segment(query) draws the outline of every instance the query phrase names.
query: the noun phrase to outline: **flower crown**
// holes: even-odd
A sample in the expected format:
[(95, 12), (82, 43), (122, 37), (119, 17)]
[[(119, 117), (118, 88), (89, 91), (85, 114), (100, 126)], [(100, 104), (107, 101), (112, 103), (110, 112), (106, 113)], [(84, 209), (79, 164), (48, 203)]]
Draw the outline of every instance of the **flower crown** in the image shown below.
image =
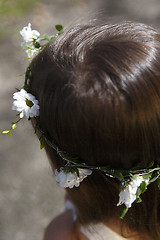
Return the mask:
[[(79, 158), (71, 156), (66, 152), (61, 150), (55, 141), (49, 137), (46, 133), (40, 126), (37, 118), (40, 113), (40, 108), (38, 100), (29, 92), (29, 87), (28, 83), (31, 66), (29, 66), (25, 74), (25, 82), (23, 88), (17, 92), (12, 95), (14, 100), (12, 110), (15, 110), (19, 112), (16, 116), (20, 118), (16, 121), (11, 123), (11, 129), (3, 131), (4, 134), (9, 133), (12, 137), (12, 131), (17, 127), (17, 123), (25, 116), (30, 120), (31, 118), (35, 118), (37, 123), (36, 128), (41, 134), (40, 141), (40, 148), (42, 149), (46, 143), (55, 150), (58, 154), (65, 162), (65, 166), (61, 167), (59, 170), (55, 169), (55, 180), (59, 183), (61, 187), (68, 188), (66, 187), (73, 188), (74, 186), (79, 187), (80, 183), (85, 178), (92, 174), (93, 171), (98, 170), (104, 173), (104, 176), (114, 178), (120, 181), (121, 190), (119, 194), (119, 201), (117, 206), (124, 204), (125, 207), (120, 217), (123, 218), (127, 212), (134, 202), (138, 203), (142, 201), (140, 195), (145, 192), (149, 184), (157, 180), (158, 187), (160, 190), (160, 167), (152, 162), (147, 168), (139, 170), (130, 170), (114, 169), (109, 166), (90, 166), (85, 164), (81, 162)], [(25, 50), (29, 59), (33, 58), (37, 54), (45, 47), (46, 43), (42, 43), (45, 41), (49, 42), (57, 37), (63, 32), (63, 25), (57, 25), (55, 26), (58, 32), (55, 36), (44, 35), (41, 39), (40, 34), (37, 30), (31, 30), (31, 25), (30, 23), (20, 31), (23, 41), (21, 45)]]

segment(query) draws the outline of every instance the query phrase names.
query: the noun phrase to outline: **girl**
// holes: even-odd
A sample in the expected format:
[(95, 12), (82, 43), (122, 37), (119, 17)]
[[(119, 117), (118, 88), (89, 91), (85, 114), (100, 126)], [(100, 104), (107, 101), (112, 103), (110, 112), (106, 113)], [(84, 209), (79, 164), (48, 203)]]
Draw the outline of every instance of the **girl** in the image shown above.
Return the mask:
[(113, 240), (128, 239), (137, 240), (141, 239), (150, 240), (160, 240), (160, 192), (158, 188), (160, 156), (160, 33), (153, 28), (139, 23), (124, 22), (120, 24), (86, 25), (75, 27), (63, 33), (47, 45), (32, 61), (29, 74), (29, 92), (38, 99), (40, 108), (40, 115), (31, 121), (37, 130), (38, 135), (44, 143), (53, 171), (56, 169), (56, 179), (66, 190), (66, 200), (67, 210), (51, 222), (45, 233), (44, 240), (74, 240), (78, 239), (82, 240), (107, 239)]

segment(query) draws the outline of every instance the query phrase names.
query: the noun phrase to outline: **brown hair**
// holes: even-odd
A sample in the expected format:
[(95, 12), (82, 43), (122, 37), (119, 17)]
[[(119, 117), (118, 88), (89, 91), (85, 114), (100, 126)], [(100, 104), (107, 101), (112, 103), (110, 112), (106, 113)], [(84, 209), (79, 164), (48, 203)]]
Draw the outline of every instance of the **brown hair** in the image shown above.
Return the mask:
[[(154, 28), (138, 23), (125, 22), (120, 24), (111, 24), (78, 26), (67, 31), (47, 45), (45, 49), (33, 60), (30, 81), (31, 93), (35, 95), (40, 103), (40, 124), (50, 137), (54, 139), (61, 148), (70, 154), (77, 156), (87, 164), (94, 165), (109, 165), (114, 168), (130, 169), (139, 163), (139, 168), (147, 167), (150, 162), (160, 163), (160, 35)], [(92, 175), (87, 178), (81, 183), (79, 188), (67, 189), (68, 194), (76, 208), (79, 220), (84, 224), (101, 221), (113, 218), (117, 218), (125, 206), (117, 207), (118, 198), (120, 184), (117, 180), (106, 178), (102, 172), (94, 171)], [(144, 233), (156, 240), (160, 239), (160, 194), (156, 184), (152, 183), (142, 196), (143, 202), (139, 204), (134, 204), (122, 221), (133, 231)], [(52, 148), (46, 145), (46, 150), (49, 156), (53, 168), (61, 167), (64, 163)]]

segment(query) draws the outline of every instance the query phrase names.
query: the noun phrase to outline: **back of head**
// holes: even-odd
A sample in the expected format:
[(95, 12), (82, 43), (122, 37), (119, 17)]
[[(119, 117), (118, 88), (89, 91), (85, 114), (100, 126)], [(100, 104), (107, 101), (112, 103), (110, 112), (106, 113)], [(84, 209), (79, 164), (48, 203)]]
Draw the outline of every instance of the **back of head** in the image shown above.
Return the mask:
[[(73, 156), (77, 156), (88, 165), (101, 166), (109, 166), (115, 169), (131, 169), (138, 164), (138, 168), (145, 168), (153, 161), (158, 164), (160, 163), (160, 43), (160, 34), (154, 29), (143, 24), (127, 22), (120, 24), (78, 26), (64, 33), (47, 45), (43, 51), (33, 60), (30, 80), (31, 92), (40, 101), (40, 124), (50, 137), (54, 139), (61, 148)], [(68, 193), (76, 208), (79, 220), (84, 224), (118, 218), (123, 207), (117, 207), (119, 188), (119, 182), (114, 179), (108, 178), (101, 172), (97, 170), (81, 183), (80, 187), (67, 190)], [(129, 211), (123, 221), (131, 230), (147, 234), (155, 239), (160, 239), (159, 225), (160, 221), (159, 209), (160, 205), (160, 195), (156, 184), (152, 184), (142, 196), (143, 203), (134, 205)], [(64, 166), (64, 161), (46, 144), (46, 150), (49, 156), (53, 168)]]

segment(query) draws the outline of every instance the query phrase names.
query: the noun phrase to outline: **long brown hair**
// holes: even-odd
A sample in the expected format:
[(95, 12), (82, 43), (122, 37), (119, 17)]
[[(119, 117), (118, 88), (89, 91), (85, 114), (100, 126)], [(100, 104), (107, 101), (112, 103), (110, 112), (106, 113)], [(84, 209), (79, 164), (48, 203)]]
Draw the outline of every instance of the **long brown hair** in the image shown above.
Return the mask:
[[(96, 165), (109, 165), (113, 168), (130, 169), (137, 164), (142, 168), (147, 167), (150, 162), (160, 163), (160, 35), (154, 28), (138, 23), (125, 22), (120, 24), (111, 24), (78, 26), (67, 31), (47, 45), (45, 49), (32, 61), (31, 68), (30, 89), (40, 102), (40, 115), (39, 120), (42, 127), (57, 143), (61, 148), (72, 155), (76, 155), (87, 164)], [(94, 171), (92, 175), (83, 181), (79, 188), (67, 189), (67, 193), (72, 200), (76, 208), (79, 220), (84, 224), (102, 221), (112, 218), (118, 217), (124, 206), (117, 207), (120, 182), (110, 178), (104, 178), (104, 174), (99, 171)], [(139, 204), (134, 204), (122, 221), (133, 231), (144, 233), (156, 240), (160, 239), (160, 194), (156, 184), (151, 184), (145, 194), (142, 195), (143, 202)], [(49, 156), (53, 169), (63, 166), (64, 163), (56, 153), (46, 144), (45, 148)]]

